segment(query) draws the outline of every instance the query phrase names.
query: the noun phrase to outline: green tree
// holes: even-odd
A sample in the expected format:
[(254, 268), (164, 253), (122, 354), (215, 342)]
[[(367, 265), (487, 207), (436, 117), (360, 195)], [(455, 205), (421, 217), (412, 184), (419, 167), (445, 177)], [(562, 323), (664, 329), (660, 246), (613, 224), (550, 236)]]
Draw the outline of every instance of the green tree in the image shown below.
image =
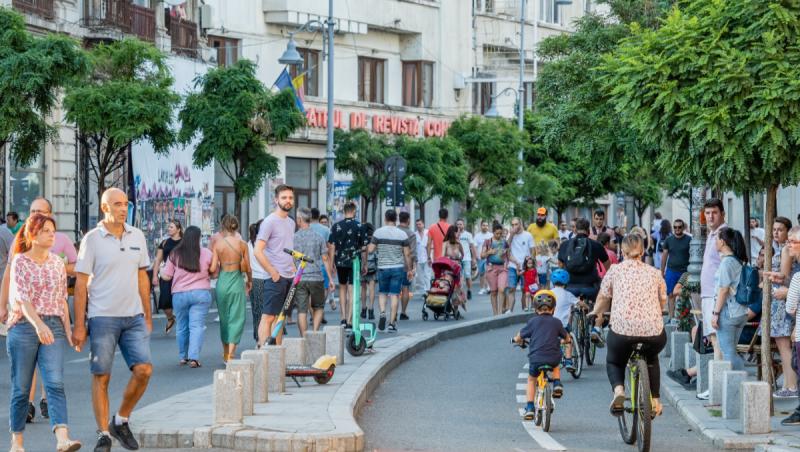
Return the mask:
[(78, 125), (78, 140), (89, 152), (89, 165), (97, 184), (99, 198), (108, 186), (118, 185), (120, 181), (111, 179), (125, 164), (131, 143), (141, 140), (149, 141), (157, 153), (166, 153), (175, 141), (175, 134), (172, 126), (173, 114), (180, 97), (171, 90), (172, 78), (163, 53), (151, 45), (135, 39), (126, 39), (108, 44), (100, 44), (91, 50), (92, 69), (88, 78), (82, 83), (68, 88), (63, 103), (66, 110), (66, 120)]
[(198, 133), (201, 138), (193, 154), (194, 166), (204, 168), (216, 162), (234, 185), (235, 214), (238, 218), (241, 214), (241, 201), (251, 199), (267, 179), (278, 173), (278, 159), (268, 152), (268, 141), (285, 141), (292, 132), (303, 125), (305, 120), (302, 114), (295, 106), (294, 94), (289, 89), (273, 95), (256, 76), (256, 64), (249, 60), (243, 59), (230, 66), (215, 68), (196, 78), (195, 83), (197, 91), (188, 95), (179, 114), (181, 127), (178, 138), (181, 143), (190, 143)]
[[(663, 172), (673, 174), (682, 180), (713, 185), (716, 189), (758, 192), (767, 190), (766, 225), (773, 224), (777, 186), (796, 184), (800, 178), (800, 121), (797, 115), (800, 97), (800, 3), (785, 1), (744, 2), (728, 0), (693, 0), (680, 3), (681, 7), (675, 8), (657, 31), (633, 26), (633, 35), (623, 41), (616, 51), (604, 59), (602, 82), (620, 116), (658, 151), (650, 153)], [(764, 290), (762, 328), (769, 330), (771, 300), (769, 283), (766, 279)], [(764, 377), (771, 375), (771, 355), (768, 341), (762, 341)], [(765, 262), (771, 262), (772, 247), (765, 247)], [(766, 243), (772, 242), (771, 228), (767, 227)]]
[(519, 131), (513, 122), (500, 118), (485, 118), (478, 116), (463, 116), (453, 122), (448, 132), (449, 136), (456, 140), (463, 151), (468, 168), (467, 177), (469, 192), (466, 201), (467, 219), (471, 222), (481, 219), (492, 219), (499, 215), (505, 218), (513, 212), (514, 205), (518, 202), (519, 190), (517, 186), (518, 173), (517, 169), (519, 164), (517, 157), (518, 149), (527, 147), (528, 137), (524, 131)]
[(21, 15), (9, 9), (0, 7), (0, 147), (12, 141), (11, 157), (19, 166), (28, 166), (38, 157), (46, 142), (55, 137), (58, 128), (47, 123), (47, 118), (57, 105), (60, 90), (86, 74), (89, 68), (89, 59), (76, 41), (66, 36), (51, 34), (44, 37), (34, 37), (27, 31), (24, 19)]
[(403, 181), (407, 197), (413, 199), (420, 209), (420, 218), (425, 221), (425, 203), (438, 196), (443, 204), (455, 200), (463, 200), (467, 193), (467, 168), (463, 153), (453, 138), (432, 138), (414, 139), (401, 137), (395, 143), (396, 152), (405, 159), (407, 171)]
[(347, 198), (353, 198), (362, 197), (366, 204), (362, 214), (362, 220), (367, 222), (367, 211), (371, 211), (371, 218), (375, 217), (380, 200), (384, 195), (388, 175), (385, 169), (385, 160), (396, 153), (394, 146), (381, 136), (372, 136), (365, 130), (360, 129), (352, 131), (335, 130), (336, 155), (334, 163), (337, 171), (352, 175), (352, 183), (347, 192)]

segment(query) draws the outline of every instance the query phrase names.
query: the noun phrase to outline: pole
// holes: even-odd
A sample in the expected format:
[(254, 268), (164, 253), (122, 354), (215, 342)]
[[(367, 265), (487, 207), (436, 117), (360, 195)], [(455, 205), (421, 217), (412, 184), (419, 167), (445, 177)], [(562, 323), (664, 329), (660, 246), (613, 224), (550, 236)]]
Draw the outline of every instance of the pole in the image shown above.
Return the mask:
[(334, 33), (333, 10), (333, 0), (328, 0), (327, 36), (328, 52), (327, 77), (327, 131), (326, 154), (326, 208), (328, 215), (332, 215), (333, 207), (333, 193), (335, 172), (334, 163), (334, 100), (333, 96), (334, 78)]
[[(525, 60), (524, 40), (525, 32), (526, 4), (526, 0), (521, 0), (520, 28), (519, 67), (519, 83), (517, 95), (517, 123), (519, 131), (523, 131), (523, 102), (525, 98), (524, 80)], [(518, 175), (517, 184), (520, 189), (520, 204), (522, 200), (523, 172), (523, 148), (518, 149)]]

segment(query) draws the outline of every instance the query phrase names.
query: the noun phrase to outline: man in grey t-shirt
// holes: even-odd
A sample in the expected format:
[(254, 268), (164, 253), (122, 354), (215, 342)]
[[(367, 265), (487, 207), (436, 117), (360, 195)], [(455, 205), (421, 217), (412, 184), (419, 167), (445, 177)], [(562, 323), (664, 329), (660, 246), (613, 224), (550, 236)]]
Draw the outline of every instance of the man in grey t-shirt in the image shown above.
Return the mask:
[(389, 328), (389, 332), (397, 332), (396, 321), (400, 294), (403, 281), (413, 279), (413, 270), (405, 270), (414, 268), (412, 264), (408, 235), (395, 225), (397, 218), (397, 212), (391, 209), (385, 212), (384, 226), (376, 230), (368, 247), (368, 252), (373, 252), (377, 250), (378, 262), (379, 305), (381, 311), (379, 323), (379, 329), (384, 331), (386, 324), (385, 308), (387, 295), (391, 298), (391, 314)]
[(409, 302), (412, 295), (411, 290), (412, 282), (416, 273), (416, 263), (418, 258), (417, 251), (417, 244), (416, 235), (410, 227), (410, 214), (407, 212), (399, 212), (399, 223), (398, 228), (407, 234), (409, 242), (409, 248), (411, 255), (412, 266), (405, 271), (412, 273), (411, 277), (405, 279), (402, 284), (400, 302), (401, 307), (400, 320), (408, 320), (409, 318), (406, 313)]
[[(127, 449), (134, 450), (139, 446), (128, 425), (128, 418), (147, 388), (152, 371), (149, 342), (152, 325), (149, 278), (146, 271), (150, 264), (145, 237), (141, 230), (127, 225), (128, 199), (125, 193), (113, 187), (102, 194), (101, 203), (104, 219), (83, 238), (75, 267), (77, 275), (74, 298), (75, 324), (72, 337), (74, 346), (79, 352), (87, 337), (85, 318), (88, 300), (88, 321), (90, 337), (93, 407), (99, 433), (95, 451), (111, 452), (111, 435)], [(132, 373), (117, 413), (109, 419), (108, 404), (108, 388), (113, 361), (117, 345)]]
[(310, 306), (313, 312), (313, 331), (318, 331), (321, 323), (324, 309), (325, 298), (324, 275), (333, 276), (332, 265), (328, 258), (327, 247), (327, 241), (311, 228), (311, 211), (305, 207), (297, 210), (298, 231), (294, 235), (294, 249), (308, 256), (313, 262), (306, 265), (302, 278), (297, 285), (294, 301), (296, 304), (298, 316), (297, 321), (301, 336), (305, 336), (305, 332), (307, 328), (307, 313)]

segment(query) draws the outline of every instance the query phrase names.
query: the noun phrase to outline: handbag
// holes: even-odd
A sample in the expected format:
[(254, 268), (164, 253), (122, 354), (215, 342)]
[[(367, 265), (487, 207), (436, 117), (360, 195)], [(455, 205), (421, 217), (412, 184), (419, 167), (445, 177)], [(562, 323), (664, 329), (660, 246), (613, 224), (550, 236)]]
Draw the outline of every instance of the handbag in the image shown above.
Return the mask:
[(695, 321), (697, 328), (693, 343), (693, 347), (696, 352), (700, 354), (708, 354), (713, 353), (713, 347), (710, 341), (707, 337), (703, 335), (703, 322), (697, 320), (695, 315)]

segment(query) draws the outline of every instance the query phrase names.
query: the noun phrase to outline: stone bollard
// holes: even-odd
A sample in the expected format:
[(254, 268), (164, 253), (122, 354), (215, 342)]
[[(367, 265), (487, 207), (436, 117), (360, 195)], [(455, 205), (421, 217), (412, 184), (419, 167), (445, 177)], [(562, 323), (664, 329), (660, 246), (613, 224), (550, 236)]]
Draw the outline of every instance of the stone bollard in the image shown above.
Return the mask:
[(685, 358), (684, 367), (686, 369), (696, 366), (696, 353), (694, 350), (692, 342), (684, 344), (684, 360)]
[(240, 372), (228, 370), (217, 370), (214, 372), (213, 405), (214, 409), (213, 418), (215, 424), (240, 424), (243, 419), (243, 391), (242, 376)]
[(671, 351), (670, 347), (671, 337), (672, 333), (676, 332), (678, 325), (672, 324), (668, 324), (663, 327), (666, 334), (667, 342), (667, 346), (662, 351), (660, 355), (661, 357), (668, 358), (671, 356)]
[(721, 361), (713, 360), (709, 362), (709, 404), (713, 406), (721, 405), (723, 392), (723, 378), (726, 371), (732, 370), (731, 362), (727, 361)]
[(337, 366), (340, 366), (344, 364), (344, 352), (345, 330), (343, 325), (337, 326), (327, 326), (323, 329), (326, 336), (325, 354), (331, 355), (337, 357)]
[(747, 371), (725, 371), (723, 376), (722, 401), (722, 415), (723, 419), (736, 419), (740, 417), (741, 403), (741, 384), (747, 380)]
[(286, 349), (284, 345), (267, 345), (266, 350), (268, 354), (268, 392), (273, 393), (281, 393), (285, 391), (286, 355)]
[(696, 390), (698, 394), (702, 393), (709, 389), (709, 368), (708, 363), (713, 360), (713, 353), (705, 354), (700, 354), (695, 351), (697, 374), (697, 381)]
[(669, 346), (671, 359), (669, 369), (675, 371), (683, 367), (685, 363), (685, 359), (684, 355), (685, 351), (685, 344), (690, 342), (690, 336), (688, 332), (681, 332), (675, 331), (670, 336)]
[(254, 396), (254, 370), (255, 364), (252, 360), (236, 359), (232, 359), (227, 362), (227, 369), (231, 371), (236, 371), (241, 373), (242, 379), (242, 412), (244, 416), (249, 416), (253, 414)]
[(741, 411), (742, 431), (745, 435), (750, 434), (758, 434), (769, 433), (771, 429), (770, 424), (771, 419), (770, 412), (771, 390), (769, 383), (758, 381), (749, 381), (741, 383)]
[(282, 344), (286, 349), (286, 365), (306, 365), (307, 361), (306, 338), (284, 338)]
[(268, 353), (264, 350), (246, 350), (241, 355), (242, 359), (253, 361), (254, 365), (253, 382), (253, 399), (254, 403), (264, 403), (268, 402), (268, 371), (269, 365)]
[(305, 336), (307, 348), (307, 355), (308, 363), (312, 364), (319, 358), (325, 354), (326, 340), (326, 334), (322, 331), (307, 331)]

